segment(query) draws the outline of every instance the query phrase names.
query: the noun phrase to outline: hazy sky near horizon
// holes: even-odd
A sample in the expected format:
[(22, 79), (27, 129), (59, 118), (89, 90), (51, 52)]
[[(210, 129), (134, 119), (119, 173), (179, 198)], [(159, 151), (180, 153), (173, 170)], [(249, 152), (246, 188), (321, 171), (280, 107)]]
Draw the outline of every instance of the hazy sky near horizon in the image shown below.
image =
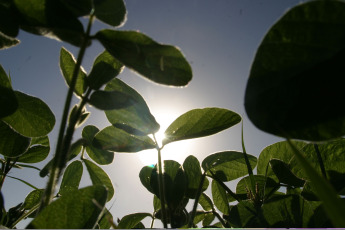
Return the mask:
[[(229, 109), (241, 115), (244, 120), (244, 139), (248, 153), (257, 156), (265, 146), (275, 143), (281, 139), (262, 132), (253, 126), (245, 113), (243, 102), (246, 84), (255, 53), (263, 37), (270, 27), (290, 8), (301, 2), (301, 0), (146, 0), (124, 0), (128, 13), (125, 25), (118, 29), (140, 31), (160, 43), (175, 45), (181, 49), (193, 70), (193, 79), (186, 88), (173, 88), (155, 84), (126, 69), (119, 77), (142, 95), (159, 123), (163, 126), (167, 126), (167, 118), (171, 122), (181, 114), (195, 108), (218, 107)], [(6, 72), (10, 72), (14, 89), (40, 98), (48, 104), (54, 113), (57, 121), (54, 129), (50, 135), (51, 149), (50, 157), (36, 166), (42, 168), (54, 153), (57, 134), (67, 89), (59, 69), (58, 63), (61, 46), (65, 47), (77, 56), (78, 49), (68, 44), (30, 34), (20, 31), (19, 37), (21, 44), (15, 47), (0, 51), (0, 63)], [(112, 179), (115, 190), (115, 196), (108, 204), (115, 219), (134, 212), (152, 212), (152, 195), (141, 185), (138, 175), (140, 170), (144, 165), (138, 154), (116, 153), (113, 164), (103, 167)], [(185, 141), (167, 146), (165, 158), (177, 160), (181, 163), (189, 155), (194, 155), (201, 161), (210, 154), (226, 150), (241, 150), (241, 125), (234, 127), (215, 135), (198, 139)], [(5, 183), (3, 192), (7, 208), (12, 207), (20, 202), (33, 189), (21, 183), (8, 178)], [(13, 175), (27, 180), (39, 188), (45, 188), (45, 179), (37, 180), (38, 172), (28, 169), (14, 170)], [(99, 43), (95, 42), (87, 51), (83, 64), (84, 69), (89, 71), (95, 58), (103, 49)], [(88, 108), (93, 113), (86, 124), (93, 124), (101, 128), (110, 125), (103, 112)], [(93, 28), (94, 33), (100, 29), (109, 27), (96, 21)], [(83, 187), (90, 184), (87, 173), (82, 179)], [(78, 139), (82, 127), (75, 134), (74, 140)]]

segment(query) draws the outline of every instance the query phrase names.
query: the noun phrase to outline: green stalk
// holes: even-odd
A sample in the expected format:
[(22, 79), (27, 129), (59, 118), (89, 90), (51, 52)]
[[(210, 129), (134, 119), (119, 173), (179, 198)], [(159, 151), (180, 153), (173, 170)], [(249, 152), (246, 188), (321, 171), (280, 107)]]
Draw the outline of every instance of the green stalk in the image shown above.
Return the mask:
[(243, 130), (243, 123), (242, 121), (241, 138), (242, 146), (244, 157), (248, 171), (249, 177), (250, 177), (251, 187), (253, 194), (256, 192), (255, 185), (255, 177), (254, 179), (253, 171), (248, 158), (248, 155), (247, 155), (244, 143)]
[(327, 177), (323, 161), (322, 157), (317, 144), (314, 144), (314, 148), (316, 152), (318, 160), (322, 174), (323, 175), (326, 180), (327, 178)]
[(21, 216), (14, 222), (12, 224), (9, 228), (12, 229), (21, 221), (24, 219), (25, 219), (35, 211), (36, 211), (39, 206), (39, 204), (36, 205), (29, 210), (29, 211), (25, 213)]
[(229, 227), (226, 223), (225, 221), (224, 223), (224, 220), (217, 211), (213, 208), (212, 211), (212, 213), (216, 216), (223, 226), (224, 228), (228, 228)]
[(158, 155), (158, 182), (161, 205), (162, 215), (162, 220), (164, 228), (167, 228), (167, 214), (165, 206), (166, 201), (165, 196), (165, 189), (164, 180), (162, 163), (161, 154), (161, 148), (159, 148), (155, 135), (153, 134), (154, 139), (157, 147)]
[(189, 220), (188, 227), (188, 228), (192, 228), (193, 227), (193, 223), (196, 213), (197, 206), (202, 192), (202, 188), (204, 183), (204, 181), (206, 177), (206, 173), (205, 171), (202, 175), (197, 192), (197, 195), (196, 195), (193, 207), (191, 216)]
[(61, 174), (63, 167), (66, 163), (68, 152), (69, 146), (64, 146), (72, 141), (67, 138), (73, 138), (69, 135), (64, 137), (66, 127), (70, 108), (74, 90), (76, 83), (79, 71), (87, 46), (88, 46), (91, 27), (94, 15), (91, 13), (86, 33), (82, 42), (77, 59), (77, 61), (73, 72), (72, 79), (70, 85), (65, 102), (65, 104), (59, 132), (55, 155), (53, 159), (52, 168), (50, 174), (49, 180), (47, 184), (46, 188), (39, 210), (40, 211), (49, 204), (52, 199), (55, 188)]

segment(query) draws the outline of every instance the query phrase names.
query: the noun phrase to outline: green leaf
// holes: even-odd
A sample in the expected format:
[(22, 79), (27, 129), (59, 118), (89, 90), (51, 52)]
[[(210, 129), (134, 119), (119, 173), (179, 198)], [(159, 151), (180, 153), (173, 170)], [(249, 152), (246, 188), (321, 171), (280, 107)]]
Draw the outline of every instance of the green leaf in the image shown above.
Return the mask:
[(124, 3), (123, 0), (94, 0), (94, 8), (95, 12), (94, 12), (97, 18), (98, 19), (103, 22), (113, 26), (120, 26), (125, 23), (126, 17), (126, 8)]
[(156, 193), (151, 186), (151, 177), (154, 170), (157, 170), (153, 167), (149, 166), (145, 166), (140, 170), (139, 175), (139, 177), (142, 184), (148, 191), (154, 194), (158, 194), (158, 192)]
[(179, 117), (166, 129), (165, 133), (165, 138), (163, 141), (163, 145), (167, 144), (174, 141), (196, 138), (207, 136), (217, 133), (233, 126), (241, 121), (241, 117), (237, 114), (229, 110), (220, 108), (205, 108), (203, 109), (195, 109), (188, 112), (184, 114)]
[(206, 213), (202, 223), (203, 227), (207, 227), (212, 223), (215, 218), (215, 215), (212, 213), (207, 213), (207, 215)]
[(312, 188), (316, 191), (316, 194), (323, 202), (327, 215), (331, 220), (335, 227), (341, 227), (345, 226), (345, 217), (344, 219), (345, 208), (344, 201), (339, 198), (336, 193), (334, 189), (325, 178), (320, 175), (311, 165), (305, 158), (297, 147), (293, 143), (289, 141), (289, 143), (297, 159), (301, 165), (303, 169), (310, 179)]
[[(202, 174), (200, 164), (197, 158), (191, 155), (185, 159), (185, 160), (183, 164), (183, 168), (185, 172), (186, 178), (187, 176), (188, 185), (185, 196), (189, 198), (194, 199), (196, 198), (198, 188), (202, 178)], [(207, 178), (205, 178), (202, 188), (202, 192), (204, 191), (208, 188), (209, 182)]]
[[(0, 111), (0, 118), (2, 118), (10, 115), (15, 112), (18, 107), (18, 104), (17, 99), (13, 90), (12, 89), (11, 83), (9, 78), (1, 65), (0, 66), (0, 107), (2, 108)], [(1, 38), (1, 33), (0, 36)], [(1, 40), (0, 43), (1, 45)]]
[(41, 99), (31, 96), (25, 94), (15, 90), (15, 94), (19, 105), (17, 110), (12, 114), (2, 119), (4, 121), (12, 127), (12, 128), (23, 136), (32, 137), (46, 136), (53, 128), (55, 124), (55, 117), (51, 110)]
[(272, 179), (273, 178), (263, 176), (261, 175), (254, 175), (256, 185), (255, 187), (257, 191), (252, 191), (250, 178), (251, 177), (247, 176), (243, 178), (237, 183), (236, 190), (236, 194), (239, 196), (243, 197), (243, 200), (248, 199), (249, 199), (248, 194), (250, 192), (253, 194), (259, 193), (257, 194), (260, 196), (261, 200), (267, 200), (271, 196), (280, 188), (279, 184)]
[[(76, 65), (76, 61), (72, 53), (71, 53), (63, 47), (62, 47), (60, 51), (60, 68), (63, 76), (67, 84), (70, 86), (72, 79), (74, 70)], [(81, 66), (78, 72), (78, 75), (74, 91), (77, 95), (81, 97), (84, 93), (86, 89), (86, 85), (85, 81), (86, 75), (85, 71), (84, 71)]]
[(111, 200), (115, 192), (111, 181), (109, 177), (106, 173), (106, 172), (101, 169), (100, 167), (88, 160), (84, 159), (83, 159), (88, 171), (93, 185), (103, 185), (107, 188), (108, 192), (108, 196), (107, 201)]
[[(257, 169), (257, 173), (262, 175), (266, 175), (277, 181), (278, 181), (278, 179), (270, 166), (269, 168), (269, 161), (272, 159), (278, 159), (288, 164), (290, 169), (296, 176), (301, 178), (305, 178), (301, 172), (300, 167), (298, 163), (294, 157), (294, 154), (289, 145), (286, 141), (281, 141), (283, 142), (278, 142), (268, 146), (262, 150), (262, 151), (259, 156), (258, 160)], [(305, 142), (294, 142), (297, 148), (302, 149), (306, 144)]]
[(314, 212), (314, 211), (318, 206), (321, 202), (312, 202), (304, 201), (300, 196), (294, 195), (288, 195), (286, 196), (279, 196), (265, 203), (262, 207), (262, 213), (264, 217), (267, 222), (267, 227), (269, 226), (275, 228), (302, 228), (308, 227), (308, 223)]
[(212, 180), (212, 196), (214, 204), (220, 212), (221, 212), (226, 215), (228, 215), (230, 211), (229, 201), (228, 200), (226, 192), (222, 186), (215, 180)]
[(205, 211), (210, 211), (212, 210), (214, 205), (213, 204), (212, 200), (211, 199), (206, 193), (202, 193), (199, 199), (199, 203)]
[[(168, 206), (171, 211), (175, 211), (177, 209), (179, 211), (184, 208), (187, 203), (184, 204), (184, 195), (187, 188), (187, 179), (183, 170), (181, 166), (178, 162), (171, 160), (164, 160), (164, 170), (163, 177), (164, 175), (165, 196), (166, 202)], [(160, 198), (158, 183), (158, 179), (157, 168), (153, 168), (150, 180), (150, 185), (155, 195)]]
[(25, 137), (16, 132), (7, 125), (7, 124), (0, 120), (0, 154), (1, 154), (8, 157), (18, 157), (24, 153), (26, 151), (30, 144), (30, 138)]
[(118, 152), (138, 152), (142, 150), (156, 148), (155, 144), (151, 138), (147, 136), (137, 136), (129, 134), (126, 132), (113, 126), (108, 126), (96, 134), (92, 143), (92, 145), (103, 150)]
[(51, 229), (55, 228), (58, 229), (70, 229), (75, 228), (84, 229), (89, 229), (94, 228), (103, 212), (104, 207), (107, 199), (107, 191), (105, 187), (97, 185), (98, 186), (92, 186), (81, 189), (69, 194), (69, 196), (64, 196), (53, 202), (39, 213), (36, 217), (26, 228)]
[(74, 16), (78, 17), (85, 16), (90, 14), (92, 9), (92, 0), (72, 0), (74, 1), (66, 0), (60, 0), (63, 5), (73, 13)]
[(13, 0), (14, 4), (18, 12), (18, 19), (20, 26), (20, 28), (28, 32), (68, 42), (73, 45), (80, 46), (82, 42), (83, 38), (84, 31), (83, 26), (77, 18), (68, 10), (65, 7), (60, 1), (42, 0), (31, 0), (30, 2), (25, 0)]
[(121, 63), (105, 50), (101, 54), (97, 56), (96, 60), (95, 60), (91, 71), (86, 80), (88, 84), (91, 88), (96, 90), (111, 80), (115, 77), (122, 72), (124, 66)]
[(151, 214), (149, 213), (133, 213), (135, 214), (130, 214), (123, 217), (120, 222), (118, 226), (119, 229), (131, 229), (133, 228), (144, 219), (144, 218), (149, 217), (153, 218)]
[(141, 33), (133, 31), (123, 31), (107, 30), (108, 29), (99, 31), (96, 35), (96, 38), (101, 42), (108, 52), (125, 65), (152, 81), (161, 84), (173, 86), (186, 86), (192, 78), (192, 71), (190, 66), (183, 55), (180, 50), (175, 47), (167, 45), (162, 45), (152, 40), (152, 39)]
[(79, 187), (80, 182), (83, 172), (83, 166), (81, 162), (79, 161), (74, 161), (68, 165), (63, 175), (62, 181), (60, 187), (59, 194), (63, 196), (68, 196), (69, 193), (77, 191)]
[(229, 222), (232, 228), (260, 228), (265, 227), (259, 220), (256, 213), (253, 202), (248, 200), (249, 201), (243, 201), (232, 207), (229, 216)]
[[(225, 152), (220, 152), (212, 154), (205, 158), (202, 162), (202, 167), (207, 173), (207, 175), (212, 176), (212, 173), (220, 180), (225, 181), (230, 181), (246, 175), (248, 174), (247, 166), (244, 158), (243, 153), (234, 151), (223, 151)], [(254, 156), (248, 154), (249, 161), (252, 168), (255, 168), (257, 160)]]
[(141, 95), (136, 91), (132, 88), (120, 80), (116, 78), (109, 82), (105, 88), (106, 91), (116, 91), (124, 93), (130, 95), (134, 99), (135, 103), (127, 107), (121, 109), (105, 111), (106, 116), (110, 123), (130, 133), (138, 135), (145, 135), (155, 133), (159, 130), (160, 127), (151, 113), (145, 101)]
[(23, 205), (25, 210), (29, 210), (40, 203), (42, 196), (44, 193), (44, 189), (40, 189), (38, 190), (34, 190), (27, 195), (26, 197)]
[(11, 37), (7, 36), (0, 32), (0, 49), (6, 49), (19, 44), (20, 42), (19, 40)]
[(118, 91), (106, 91), (98, 90), (94, 92), (93, 92), (90, 98), (89, 103), (93, 106), (99, 109), (104, 110), (112, 110), (117, 109), (115, 110), (126, 108), (136, 103), (131, 96), (131, 95)]
[(82, 137), (85, 139), (86, 143), (84, 143), (87, 154), (89, 155), (92, 160), (101, 165), (109, 164), (113, 162), (114, 157), (114, 153), (109, 151), (103, 150), (100, 149), (93, 146), (92, 143), (93, 140), (95, 135), (99, 132), (99, 129), (95, 126), (89, 125), (84, 127), (82, 133)]
[(247, 85), (245, 96), (245, 107), (248, 117), (259, 129), (272, 134), (289, 138), (317, 141), (327, 140), (345, 135), (345, 110), (340, 106), (345, 99), (345, 92), (343, 88), (345, 81), (343, 74), (345, 70), (344, 60), (345, 56), (344, 31), (345, 21), (345, 3), (341, 1), (309, 1), (304, 4), (300, 4), (288, 11), (267, 33), (259, 47), (254, 60)]
[(41, 137), (35, 137), (31, 139), (31, 141), (29, 149), (22, 155), (17, 160), (17, 162), (28, 163), (37, 163), (43, 161), (49, 155), (50, 149), (49, 140), (48, 136), (43, 136)]
[(278, 178), (280, 182), (294, 187), (303, 187), (305, 181), (299, 178), (291, 172), (288, 165), (284, 162), (280, 160), (276, 159), (271, 159), (269, 163), (273, 171)]
[(106, 209), (104, 213), (98, 223), (99, 230), (100, 229), (110, 229), (112, 225), (111, 226), (111, 221), (113, 221), (113, 217), (111, 213)]
[(160, 208), (161, 210), (161, 202), (159, 198), (155, 195), (154, 194), (153, 202), (154, 212), (157, 212)]

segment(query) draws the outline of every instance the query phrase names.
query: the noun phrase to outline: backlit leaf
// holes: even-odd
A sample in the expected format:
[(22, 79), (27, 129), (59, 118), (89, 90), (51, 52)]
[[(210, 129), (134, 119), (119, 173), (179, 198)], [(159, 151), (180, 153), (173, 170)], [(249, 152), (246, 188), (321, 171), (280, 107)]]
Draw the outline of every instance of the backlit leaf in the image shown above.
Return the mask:
[(93, 0), (96, 18), (103, 22), (113, 26), (119, 26), (123, 24), (125, 22), (126, 18), (126, 9), (123, 0)]
[(270, 165), (273, 171), (278, 178), (280, 182), (291, 186), (298, 187), (303, 187), (305, 181), (299, 178), (291, 172), (288, 165), (284, 162), (280, 160), (276, 159), (271, 159), (270, 161)]
[[(191, 199), (195, 199), (199, 185), (201, 181), (202, 175), (200, 164), (197, 158), (191, 155), (185, 159), (185, 160), (183, 164), (183, 168), (185, 172), (186, 178), (187, 176), (188, 185), (187, 190), (185, 195)], [(209, 182), (207, 178), (205, 178), (202, 188), (202, 191), (204, 191), (208, 188)]]
[(208, 136), (217, 133), (226, 129), (240, 122), (242, 118), (237, 114), (229, 110), (220, 108), (205, 108), (203, 109), (195, 109), (187, 112), (179, 117), (166, 129), (165, 134), (165, 138), (163, 141), (163, 145), (167, 144), (174, 141), (182, 140), (201, 137)]
[(229, 203), (226, 192), (222, 186), (215, 180), (212, 180), (212, 196), (214, 204), (220, 212), (221, 212), (226, 215), (228, 215), (230, 210)]
[(72, 0), (74, 1), (66, 0), (60, 0), (64, 5), (67, 8), (77, 17), (83, 16), (87, 15), (91, 13), (92, 5), (92, 0)]
[(19, 44), (20, 42), (19, 40), (8, 36), (0, 32), (0, 49), (6, 49)]
[(16, 132), (5, 123), (2, 121), (0, 121), (0, 154), (1, 154), (8, 157), (17, 157), (21, 155), (26, 151), (30, 144), (30, 138), (26, 137), (23, 136)]
[(267, 33), (257, 51), (252, 67), (245, 94), (245, 109), (251, 121), (261, 130), (283, 137), (314, 141), (327, 140), (345, 135), (345, 110), (340, 106), (345, 99), (345, 92), (343, 88), (345, 81), (343, 74), (345, 70), (345, 46), (344, 42), (345, 32), (344, 28), (345, 24), (345, 3), (341, 1), (310, 1), (298, 5), (287, 12)]
[(101, 165), (109, 164), (113, 162), (114, 157), (114, 153), (112, 152), (100, 149), (92, 145), (92, 140), (93, 142), (94, 137), (99, 131), (98, 127), (91, 125), (89, 125), (84, 127), (82, 133), (82, 137), (85, 139), (86, 143), (84, 143), (86, 150), (87, 153), (90, 157), (93, 160), (97, 163)]
[(115, 192), (111, 181), (109, 177), (104, 170), (89, 160), (83, 159), (88, 171), (93, 185), (103, 185), (107, 188), (108, 192), (108, 194), (107, 201), (111, 200)]
[(29, 210), (40, 203), (42, 196), (44, 193), (44, 189), (40, 189), (38, 190), (34, 190), (27, 195), (24, 202), (23, 207), (24, 205), (25, 210)]
[(133, 228), (145, 218), (147, 217), (151, 217), (153, 216), (149, 213), (133, 213), (135, 214), (130, 214), (123, 217), (120, 222), (118, 226), (119, 229), (131, 229)]
[[(207, 173), (207, 175), (212, 176), (212, 173), (220, 180), (225, 181), (230, 181), (246, 175), (248, 174), (248, 171), (243, 154), (244, 153), (233, 151), (223, 151), (225, 152), (220, 152), (212, 154), (205, 158), (202, 162), (202, 167)], [(256, 157), (251, 155), (247, 154), (249, 159), (250, 165), (255, 168), (257, 161)]]
[(43, 161), (49, 155), (50, 149), (49, 140), (48, 136), (43, 136), (41, 137), (36, 137), (31, 139), (31, 141), (29, 149), (22, 155), (17, 160), (17, 162), (28, 163), (37, 163)]
[(106, 91), (117, 91), (126, 94), (130, 95), (134, 101), (132, 105), (126, 107), (121, 109), (111, 110), (105, 111), (106, 116), (110, 123), (130, 133), (138, 135), (145, 135), (155, 133), (159, 130), (159, 125), (156, 121), (154, 117), (151, 113), (144, 99), (139, 93), (119, 79), (116, 78), (109, 82), (105, 88)]
[(142, 150), (155, 148), (156, 146), (152, 139), (147, 136), (137, 136), (129, 134), (121, 129), (116, 128), (113, 126), (108, 126), (96, 134), (92, 143), (95, 147), (104, 150), (112, 151), (117, 152), (138, 152)]
[(211, 199), (206, 193), (202, 193), (199, 199), (199, 203), (205, 211), (210, 211), (212, 210), (214, 205), (213, 204), (212, 200)]
[[(15, 112), (18, 107), (18, 104), (17, 99), (13, 90), (12, 89), (11, 83), (9, 78), (1, 65), (0, 66), (0, 109), (1, 107), (0, 114), (0, 118), (10, 115)], [(1, 38), (1, 33), (0, 36)], [(0, 43), (1, 45), (1, 40)]]
[[(72, 53), (69, 52), (69, 51), (62, 47), (60, 53), (60, 68), (63, 76), (67, 84), (70, 86), (72, 79), (74, 70), (76, 65), (76, 61)], [(85, 81), (86, 75), (85, 71), (80, 67), (79, 72), (78, 70), (78, 75), (74, 91), (77, 95), (81, 97), (85, 91), (86, 89), (86, 85)]]
[(92, 186), (81, 189), (69, 194), (68, 196), (64, 196), (53, 202), (39, 213), (36, 217), (26, 228), (51, 229), (90, 229), (95, 227), (103, 211), (107, 198), (107, 191), (105, 187), (99, 185), (97, 186)]
[(126, 108), (136, 103), (131, 96), (131, 95), (118, 91), (108, 91), (98, 90), (94, 92), (93, 92), (90, 98), (89, 103), (93, 106), (99, 109), (104, 110), (116, 110)]
[(82, 25), (78, 19), (59, 1), (43, 0), (33, 0), (29, 1), (23, 0), (13, 0), (14, 4), (19, 14), (18, 20), (20, 25), (20, 28), (28, 32), (56, 39), (65, 41), (76, 46), (80, 46), (82, 42), (84, 30)]
[(77, 191), (79, 187), (80, 182), (83, 172), (83, 166), (81, 162), (79, 161), (74, 161), (66, 167), (66, 169), (63, 175), (62, 181), (60, 187), (59, 194), (63, 196), (66, 195), (67, 195), (71, 192)]
[(44, 136), (48, 134), (53, 128), (55, 124), (55, 117), (50, 109), (41, 99), (22, 93), (18, 91), (14, 91), (19, 105), (16, 111), (12, 114), (2, 119), (4, 121), (11, 126), (14, 130), (23, 135), (29, 137), (35, 137)]
[(97, 90), (98, 89), (112, 79), (122, 72), (123, 68), (123, 65), (108, 52), (107, 51), (103, 51), (100, 55), (97, 56), (96, 60), (95, 60), (91, 71), (86, 80), (87, 80), (88, 85), (92, 88)]
[(147, 78), (157, 83), (166, 85), (177, 86), (186, 86), (192, 78), (192, 71), (189, 64), (178, 48), (167, 45), (162, 45), (152, 40), (152, 39), (141, 33), (133, 31), (118, 31), (105, 29), (100, 31), (96, 34), (96, 38), (101, 42), (108, 52), (125, 65)]

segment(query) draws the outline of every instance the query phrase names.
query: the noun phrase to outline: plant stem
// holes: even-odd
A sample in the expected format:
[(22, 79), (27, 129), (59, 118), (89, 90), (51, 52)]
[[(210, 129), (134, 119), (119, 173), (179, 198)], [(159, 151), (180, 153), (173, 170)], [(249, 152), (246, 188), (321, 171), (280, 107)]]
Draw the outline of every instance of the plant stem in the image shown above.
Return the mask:
[(72, 141), (67, 139), (72, 137), (66, 134), (65, 138), (64, 136), (66, 127), (70, 108), (74, 90), (76, 83), (79, 71), (87, 46), (88, 46), (91, 27), (94, 15), (90, 15), (89, 23), (80, 48), (76, 64), (73, 72), (72, 79), (70, 85), (65, 102), (65, 104), (61, 122), (55, 154), (53, 161), (49, 179), (39, 210), (40, 211), (49, 204), (52, 199), (55, 188), (67, 159), (68, 152), (69, 146), (64, 146)]
[(316, 152), (318, 160), (322, 174), (323, 175), (326, 180), (327, 178), (327, 177), (323, 161), (322, 157), (317, 144), (314, 144), (314, 148)]
[(229, 227), (224, 221), (224, 220), (214, 208), (213, 207), (212, 212), (218, 219), (220, 221), (224, 228), (228, 228)]
[(165, 188), (163, 171), (161, 155), (161, 150), (158, 145), (155, 135), (153, 134), (154, 139), (157, 147), (158, 155), (158, 182), (161, 205), (162, 215), (162, 220), (164, 228), (167, 228), (167, 216), (165, 204), (166, 204), (165, 195)]
[(255, 179), (253, 173), (253, 171), (248, 158), (248, 155), (247, 155), (244, 143), (243, 130), (243, 121), (242, 121), (241, 138), (242, 146), (244, 157), (248, 171), (248, 172), (250, 179), (251, 183), (251, 187), (253, 194), (256, 193), (255, 184)]
[(194, 218), (196, 214), (196, 211), (197, 207), (202, 191), (202, 187), (204, 183), (204, 181), (206, 177), (206, 173), (205, 171), (202, 175), (197, 192), (197, 195), (196, 195), (193, 207), (191, 216), (189, 220), (188, 228), (192, 228), (193, 226)]

